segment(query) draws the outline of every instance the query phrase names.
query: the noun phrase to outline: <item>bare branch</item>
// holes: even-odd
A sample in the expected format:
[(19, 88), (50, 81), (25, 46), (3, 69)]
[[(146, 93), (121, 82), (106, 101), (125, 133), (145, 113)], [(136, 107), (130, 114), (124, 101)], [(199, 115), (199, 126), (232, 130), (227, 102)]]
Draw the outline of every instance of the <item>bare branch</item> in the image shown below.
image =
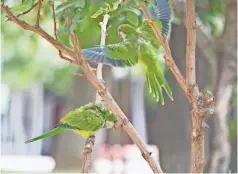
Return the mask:
[[(52, 9), (53, 22), (54, 26), (54, 35), (56, 40), (58, 41), (57, 30), (56, 18), (54, 6), (54, 1), (52, 1), (52, 7), (51, 5)], [(73, 60), (63, 55), (63, 54), (59, 49), (58, 51), (60, 59), (61, 58), (70, 62), (70, 63), (74, 63)]]
[(35, 3), (32, 7), (27, 10), (22, 12), (16, 16), (17, 18), (28, 13), (38, 5), (38, 1), (37, 3)]
[(204, 130), (203, 126), (204, 120), (205, 117), (202, 114), (198, 109), (197, 100), (202, 98), (198, 98), (199, 96), (199, 92), (198, 87), (196, 87), (196, 68), (195, 64), (196, 60), (195, 61), (196, 39), (196, 34), (197, 30), (196, 19), (195, 4), (194, 0), (186, 0), (186, 18), (187, 34), (186, 57), (186, 82), (191, 92), (193, 89), (192, 96), (192, 114), (191, 112), (192, 120), (192, 129), (191, 156), (192, 154), (191, 161), (191, 165), (190, 172), (193, 173), (201, 173), (203, 172), (204, 164)]
[(82, 173), (85, 174), (83, 173), (88, 173), (89, 168), (90, 164), (90, 160), (92, 151), (92, 148), (95, 142), (95, 136), (92, 136), (88, 138), (85, 143), (85, 147), (83, 152), (84, 160), (83, 158)]
[(197, 28), (195, 14), (195, 9), (194, 0), (187, 0), (186, 3), (186, 19), (187, 33), (187, 37), (186, 56), (186, 85), (190, 88), (195, 85), (196, 81), (195, 57), (196, 41), (196, 36)]

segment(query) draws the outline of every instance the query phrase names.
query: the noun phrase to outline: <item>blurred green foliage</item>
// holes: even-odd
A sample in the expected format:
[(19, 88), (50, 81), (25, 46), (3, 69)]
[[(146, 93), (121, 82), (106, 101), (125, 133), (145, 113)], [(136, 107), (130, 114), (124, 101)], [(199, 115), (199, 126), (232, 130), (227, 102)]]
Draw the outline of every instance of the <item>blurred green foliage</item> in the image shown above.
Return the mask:
[[(38, 36), (28, 31), (25, 31), (18, 26), (6, 20), (5, 16), (1, 14), (2, 36), (3, 77), (3, 81), (11, 87), (9, 88), (26, 88), (30, 86), (33, 81), (40, 81), (51, 91), (58, 95), (65, 95), (70, 87), (72, 78), (72, 73), (77, 71), (78, 67), (70, 64), (58, 58), (57, 51), (52, 47), (47, 49), (42, 45), (47, 44)], [(129, 4), (125, 5), (118, 5), (116, 0), (75, 0), (67, 1), (63, 0), (61, 1), (55, 1), (58, 33), (59, 41), (71, 48), (71, 45), (68, 34), (71, 33), (75, 30), (79, 37), (81, 46), (83, 48), (87, 48), (99, 45), (100, 41), (101, 30), (99, 25), (102, 20), (105, 13), (109, 13), (110, 17), (108, 24), (108, 36), (106, 42), (109, 44), (119, 42), (117, 31), (118, 26), (123, 23), (129, 23), (137, 27), (142, 22), (142, 15), (140, 11), (134, 8), (136, 5), (136, 1), (129, 1)], [(218, 36), (222, 33), (224, 26), (225, 5), (223, 0), (207, 0), (208, 4), (204, 7), (200, 5), (202, 1), (197, 0), (197, 8), (200, 16), (205, 25), (209, 28), (212, 34)], [(52, 1), (50, 0), (43, 1), (41, 22), (41, 26), (49, 33), (53, 36), (53, 24), (51, 6)], [(35, 0), (26, 0), (22, 2), (18, 1), (12, 10), (16, 14), (29, 8), (29, 4), (31, 5), (35, 3)], [(28, 14), (20, 18), (32, 24), (34, 24), (36, 17), (36, 8)], [(72, 24), (69, 28), (64, 25), (66, 17), (72, 19)], [(72, 8), (69, 12), (64, 10), (68, 8)], [(134, 69), (131, 71), (138, 71)], [(135, 74), (139, 73), (131, 73)]]
[(213, 35), (217, 37), (221, 36), (222, 32), (223, 33), (225, 22), (226, 5), (224, 4), (227, 3), (223, 0), (206, 0), (200, 1), (202, 0), (196, 0), (196, 8), (199, 15), (203, 23), (208, 29), (211, 33)]
[[(46, 85), (44, 86), (57, 95), (65, 95), (71, 85), (72, 75), (73, 72), (77, 71), (77, 67), (57, 58), (58, 56), (56, 51), (53, 47), (49, 50), (40, 51), (44, 44), (39, 36), (28, 31), (22, 29), (14, 23), (7, 21), (4, 15), (1, 15), (2, 34), (3, 80), (10, 88), (27, 88), (35, 81), (39, 81)], [(113, 0), (107, 0), (103, 1), (97, 0), (73, 0), (69, 2), (67, 1), (61, 2), (55, 1), (58, 32), (59, 41), (70, 47), (69, 32), (73, 32), (74, 29), (79, 36), (81, 47), (84, 48), (92, 47), (99, 44), (101, 31), (99, 23), (102, 22), (103, 14), (107, 12), (111, 16), (109, 22), (110, 27), (109, 27), (108, 32), (107, 43), (111, 43), (118, 42), (117, 31), (117, 27), (122, 23), (126, 23), (125, 12), (121, 12), (126, 8), (116, 8), (108, 4), (113, 4), (117, 1)], [(41, 27), (53, 36), (53, 22), (51, 8), (52, 1), (48, 0), (43, 2), (42, 6)], [(11, 12), (15, 15), (30, 8), (36, 1), (34, 0), (16, 1), (16, 5), (11, 8)], [(33, 9), (31, 12), (19, 18), (33, 24), (35, 23), (37, 9)], [(72, 25), (68, 28), (63, 25), (66, 17), (72, 20)], [(102, 12), (96, 15), (94, 14), (101, 8)], [(64, 10), (71, 7), (71, 11), (67, 12)], [(108, 9), (113, 7), (116, 9)], [(134, 15), (133, 19), (137, 18)], [(94, 15), (94, 18), (90, 17)]]

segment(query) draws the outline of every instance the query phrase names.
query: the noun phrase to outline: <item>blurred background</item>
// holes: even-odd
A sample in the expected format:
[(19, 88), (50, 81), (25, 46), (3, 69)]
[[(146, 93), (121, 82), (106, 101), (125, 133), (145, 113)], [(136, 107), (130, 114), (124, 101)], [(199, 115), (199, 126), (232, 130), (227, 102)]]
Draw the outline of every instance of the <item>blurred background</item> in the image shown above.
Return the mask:
[[(71, 132), (65, 132), (52, 138), (25, 145), (24, 141), (41, 134), (53, 128), (66, 113), (77, 107), (95, 101), (95, 90), (86, 79), (71, 74), (81, 70), (77, 67), (59, 58), (57, 51), (43, 39), (29, 31), (25, 31), (11, 22), (7, 22), (3, 12), (1, 18), (1, 165), (1, 171), (30, 172), (80, 172), (82, 161), (82, 151), (84, 147), (85, 140)], [(205, 138), (205, 154), (206, 172), (228, 172), (237, 173), (237, 167), (237, 51), (237, 0), (196, 0), (196, 8), (198, 21), (202, 24), (198, 29), (196, 55), (197, 81), (200, 91), (211, 90), (215, 97), (215, 114), (207, 119), (208, 126)], [(118, 104), (131, 121), (143, 140), (148, 144), (156, 159), (160, 161), (163, 170), (168, 173), (189, 172), (190, 162), (190, 132), (191, 128), (190, 107), (184, 94), (171, 72), (167, 68), (164, 73), (173, 91), (175, 101), (170, 101), (167, 96), (164, 107), (154, 101), (148, 93), (144, 77), (139, 66), (128, 69), (113, 68), (104, 65), (103, 74), (107, 87)], [(120, 171), (136, 172), (149, 171), (148, 166), (142, 161), (138, 149), (132, 145), (132, 141), (122, 129), (116, 130), (104, 130), (96, 134), (96, 143), (93, 149), (91, 171), (96, 172), (108, 173), (106, 172), (120, 173)], [(184, 75), (185, 72), (185, 59), (186, 29), (184, 23), (184, 2), (180, 0), (171, 1), (174, 11), (169, 39), (170, 46), (174, 60)], [(89, 16), (79, 20), (77, 30), (82, 48), (92, 47), (100, 43), (100, 28), (99, 24), (103, 16), (92, 20), (90, 16), (103, 4), (103, 0), (94, 1), (85, 3), (85, 9)], [(109, 27), (106, 43), (113, 43), (118, 41), (116, 29), (119, 24), (128, 22), (122, 14), (119, 18), (111, 17), (109, 21)], [(53, 35), (52, 17), (50, 9), (44, 2), (44, 14), (41, 25), (48, 32)], [(27, 15), (20, 18), (31, 22), (35, 20), (35, 10)], [(64, 32), (60, 31), (59, 35), (60, 41), (66, 44), (70, 44)], [(11, 0), (4, 2), (10, 7), (15, 4), (16, 0)], [(62, 11), (57, 10), (58, 19), (62, 17)], [(137, 11), (139, 20), (143, 16)], [(107, 0), (108, 4), (114, 0)], [(59, 28), (63, 24), (59, 23)]]

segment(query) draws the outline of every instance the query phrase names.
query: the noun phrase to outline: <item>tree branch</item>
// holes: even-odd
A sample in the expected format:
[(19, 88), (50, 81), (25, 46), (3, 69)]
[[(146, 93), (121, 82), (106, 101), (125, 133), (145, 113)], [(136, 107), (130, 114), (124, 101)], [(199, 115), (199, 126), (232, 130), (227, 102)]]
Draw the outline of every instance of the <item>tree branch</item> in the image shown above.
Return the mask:
[(190, 90), (196, 83), (196, 75), (195, 58), (196, 40), (196, 34), (197, 28), (195, 14), (195, 9), (194, 0), (186, 0), (186, 19), (187, 33), (187, 37), (186, 56), (186, 85), (189, 86)]
[(89, 168), (90, 164), (91, 155), (92, 151), (92, 148), (95, 142), (95, 136), (91, 136), (86, 140), (84, 149), (83, 153), (84, 159), (83, 157), (82, 173), (85, 174), (83, 173), (88, 173)]
[(143, 157), (147, 162), (155, 174), (156, 173), (163, 173), (161, 169), (159, 164), (152, 158), (151, 153), (147, 149), (146, 145), (141, 139), (137, 133), (133, 126), (109, 93), (106, 89), (103, 83), (99, 80), (97, 78), (90, 67), (89, 67), (87, 62), (84, 57), (81, 53), (80, 48), (78, 43), (78, 39), (74, 34), (71, 38), (73, 44), (74, 42), (74, 45), (78, 44), (76, 48), (77, 49), (71, 50), (60, 43), (48, 34), (43, 30), (41, 28), (32, 26), (23, 21), (20, 20), (13, 15), (12, 14), (7, 8), (7, 7), (2, 4), (1, 3), (0, 7), (3, 11), (9, 18), (12, 21), (20, 26), (26, 30), (28, 30), (38, 34), (39, 35), (44, 38), (56, 48), (66, 54), (72, 58), (72, 62), (78, 65), (83, 69), (84, 73), (84, 74), (94, 87), (95, 87), (99, 94), (103, 99), (105, 103), (111, 110), (116, 116), (118, 120), (122, 123), (123, 128), (130, 137), (135, 144), (137, 145), (141, 152)]
[(36, 3), (30, 8), (29, 9), (18, 14), (16, 17), (19, 17), (28, 13), (37, 6), (39, 2)]
[(41, 8), (42, 2), (44, 0), (38, 0), (38, 8), (36, 22), (36, 26), (39, 27), (40, 17)]
[(196, 40), (196, 36), (197, 28), (196, 21), (195, 4), (194, 0), (186, 0), (186, 17), (187, 35), (186, 56), (186, 82), (191, 92), (193, 89), (192, 96), (192, 110), (191, 114), (192, 118), (192, 123), (191, 156), (192, 154), (191, 161), (191, 165), (190, 172), (193, 173), (201, 173), (203, 172), (204, 164), (204, 130), (202, 125), (204, 121), (204, 117), (199, 113), (197, 106), (197, 101), (199, 94), (198, 87), (196, 87), (196, 71), (195, 60)]

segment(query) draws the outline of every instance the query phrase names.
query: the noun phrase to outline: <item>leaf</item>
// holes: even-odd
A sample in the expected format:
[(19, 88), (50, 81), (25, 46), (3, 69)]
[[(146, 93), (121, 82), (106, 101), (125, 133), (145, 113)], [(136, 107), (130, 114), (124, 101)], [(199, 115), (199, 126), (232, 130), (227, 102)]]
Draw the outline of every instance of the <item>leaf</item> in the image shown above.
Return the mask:
[(85, 1), (83, 0), (72, 0), (74, 1), (66, 2), (65, 2), (61, 4), (56, 7), (56, 13), (59, 13), (63, 11), (67, 8), (73, 8), (71, 9), (80, 8), (84, 8), (85, 4)]
[(95, 12), (91, 17), (92, 18), (96, 18), (105, 13), (108, 12), (112, 11), (110, 4), (106, 3), (104, 3), (103, 7), (99, 7), (101, 8)]
[(26, 0), (28, 1), (25, 1), (22, 3), (16, 5), (11, 8), (10, 7), (10, 11), (14, 14), (17, 14), (25, 10), (27, 10), (33, 6), (34, 1), (30, 0)]
[(101, 8), (95, 12), (91, 17), (92, 18), (96, 18), (103, 14), (105, 11), (105, 9)]
[(127, 11), (126, 13), (126, 17), (129, 22), (135, 26), (138, 26), (139, 21), (138, 18), (137, 14), (132, 11)]
[(62, 34), (70, 31), (70, 27), (64, 26), (65, 27), (60, 28), (58, 32), (59, 37), (61, 34), (62, 36)]

